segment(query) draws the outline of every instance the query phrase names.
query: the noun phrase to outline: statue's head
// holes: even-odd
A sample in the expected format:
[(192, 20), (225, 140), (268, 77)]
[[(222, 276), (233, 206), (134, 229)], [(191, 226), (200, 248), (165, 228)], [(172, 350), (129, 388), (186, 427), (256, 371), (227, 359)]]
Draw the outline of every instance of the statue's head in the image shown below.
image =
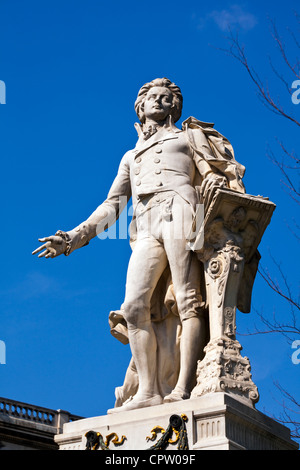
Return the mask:
[(164, 88), (168, 89), (172, 94), (173, 98), (170, 113), (175, 123), (181, 117), (183, 97), (180, 88), (173, 83), (167, 78), (157, 78), (150, 82), (145, 84), (139, 91), (135, 104), (135, 110), (139, 119), (142, 124), (145, 122), (144, 106), (145, 100), (147, 96), (151, 89), (155, 87)]

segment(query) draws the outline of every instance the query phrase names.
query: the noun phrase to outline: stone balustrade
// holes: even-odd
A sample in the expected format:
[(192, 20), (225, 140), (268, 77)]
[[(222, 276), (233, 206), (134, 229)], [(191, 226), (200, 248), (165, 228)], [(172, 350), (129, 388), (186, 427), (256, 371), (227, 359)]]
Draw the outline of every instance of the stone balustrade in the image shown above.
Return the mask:
[(73, 415), (66, 411), (60, 410), (54, 410), (29, 404), (5, 398), (0, 397), (0, 419), (5, 416), (18, 419), (53, 427), (58, 433), (61, 430), (64, 423), (75, 421), (82, 418), (79, 416)]

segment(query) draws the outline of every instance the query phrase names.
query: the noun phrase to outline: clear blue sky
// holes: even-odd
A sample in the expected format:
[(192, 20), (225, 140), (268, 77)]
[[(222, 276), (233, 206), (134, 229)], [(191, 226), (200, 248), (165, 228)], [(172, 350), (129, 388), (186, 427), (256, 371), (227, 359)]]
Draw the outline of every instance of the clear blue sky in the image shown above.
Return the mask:
[[(161, 5), (138, 1), (55, 0), (51, 2), (0, 0), (0, 79), (6, 83), (6, 104), (0, 107), (1, 137), (1, 206), (0, 339), (6, 343), (6, 364), (0, 364), (0, 396), (56, 409), (60, 408), (84, 416), (102, 415), (114, 405), (114, 388), (122, 384), (130, 356), (129, 350), (110, 335), (107, 318), (110, 310), (119, 308), (123, 300), (126, 271), (130, 252), (128, 240), (96, 240), (70, 256), (49, 260), (35, 258), (30, 254), (38, 245), (37, 238), (55, 233), (58, 229), (69, 230), (85, 219), (105, 199), (122, 155), (136, 143), (134, 102), (139, 88), (146, 82), (165, 75), (181, 87), (184, 98), (182, 120), (191, 115), (201, 120), (215, 123), (215, 127), (230, 140), (234, 147), (237, 160), (246, 166), (245, 184), (248, 193), (265, 195), (278, 205), (260, 247), (262, 263), (278, 276), (268, 252), (283, 264), (294, 290), (298, 289), (298, 247), (286, 224), (297, 215), (298, 208), (280, 186), (281, 174), (265, 155), (269, 144), (277, 154), (277, 137), (295, 151), (299, 142), (298, 130), (283, 119), (269, 112), (257, 98), (255, 89), (243, 68), (219, 49), (228, 45), (226, 41), (228, 21), (233, 31), (238, 30), (250, 60), (275, 93), (282, 94), (284, 107), (299, 115), (300, 107), (293, 105), (269, 67), (268, 55), (288, 80), (293, 81), (275, 48), (267, 17), (274, 19), (292, 54), (294, 46), (286, 27), (296, 28), (293, 12), (298, 2), (245, 1), (187, 2), (165, 0)], [(292, 347), (280, 336), (238, 336), (243, 346), (242, 353), (250, 358), (254, 380), (262, 396), (257, 408), (268, 413), (278, 413), (280, 396), (272, 382), (278, 380), (296, 396), (298, 392), (300, 366), (291, 362)], [(253, 311), (248, 315), (238, 313), (238, 332), (245, 333), (259, 323), (255, 310), (268, 314), (288, 315), (288, 309), (258, 275), (253, 294)]]

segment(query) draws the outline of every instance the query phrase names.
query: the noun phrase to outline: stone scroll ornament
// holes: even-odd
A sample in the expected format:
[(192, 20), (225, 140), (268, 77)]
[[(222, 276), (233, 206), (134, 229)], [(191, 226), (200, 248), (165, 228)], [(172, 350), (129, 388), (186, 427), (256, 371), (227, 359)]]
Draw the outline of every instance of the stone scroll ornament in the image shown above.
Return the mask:
[(210, 392), (216, 392), (221, 391), (233, 394), (253, 405), (259, 400), (259, 394), (256, 386), (252, 380), (250, 363), (248, 357), (242, 357), (240, 353), (242, 347), (236, 339), (236, 310), (246, 313), (250, 312), (252, 287), (257, 270), (260, 257), (257, 249), (266, 228), (270, 221), (275, 205), (266, 198), (239, 193), (222, 188), (214, 191), (210, 196), (205, 206), (205, 216), (198, 233), (191, 233), (189, 244), (190, 248), (197, 253), (198, 258), (203, 262), (206, 288), (206, 302), (209, 313), (210, 340), (205, 348), (205, 355), (202, 361), (198, 361), (197, 374), (197, 383), (192, 392), (191, 398), (195, 398)]

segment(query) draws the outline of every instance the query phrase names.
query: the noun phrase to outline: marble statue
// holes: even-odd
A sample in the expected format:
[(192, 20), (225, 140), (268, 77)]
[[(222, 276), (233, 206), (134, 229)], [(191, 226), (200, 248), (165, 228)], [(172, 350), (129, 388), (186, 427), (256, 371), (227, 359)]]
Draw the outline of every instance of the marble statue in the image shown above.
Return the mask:
[[(252, 287), (259, 259), (257, 247), (263, 232), (271, 216), (273, 205), (263, 198), (246, 195), (242, 178), (246, 169), (235, 160), (233, 149), (229, 141), (215, 129), (213, 124), (202, 122), (190, 116), (179, 129), (175, 124), (181, 118), (182, 100), (181, 89), (165, 77), (146, 83), (139, 91), (134, 107), (140, 122), (135, 125), (138, 135), (137, 145), (123, 156), (117, 174), (106, 199), (85, 221), (70, 231), (57, 231), (55, 235), (40, 239), (43, 244), (32, 253), (40, 257), (53, 258), (62, 254), (69, 255), (75, 250), (88, 244), (90, 240), (115, 222), (131, 197), (134, 213), (131, 224), (131, 242), (132, 251), (127, 274), (125, 298), (121, 307), (111, 312), (108, 318), (112, 334), (125, 344), (129, 343), (132, 355), (123, 386), (116, 388), (116, 405), (109, 413), (124, 411), (186, 399), (217, 390), (231, 390), (254, 403), (259, 397), (251, 378), (249, 360), (240, 356), (241, 347), (235, 338), (235, 322), (236, 308), (249, 313)], [(198, 220), (197, 229), (192, 228)]]

